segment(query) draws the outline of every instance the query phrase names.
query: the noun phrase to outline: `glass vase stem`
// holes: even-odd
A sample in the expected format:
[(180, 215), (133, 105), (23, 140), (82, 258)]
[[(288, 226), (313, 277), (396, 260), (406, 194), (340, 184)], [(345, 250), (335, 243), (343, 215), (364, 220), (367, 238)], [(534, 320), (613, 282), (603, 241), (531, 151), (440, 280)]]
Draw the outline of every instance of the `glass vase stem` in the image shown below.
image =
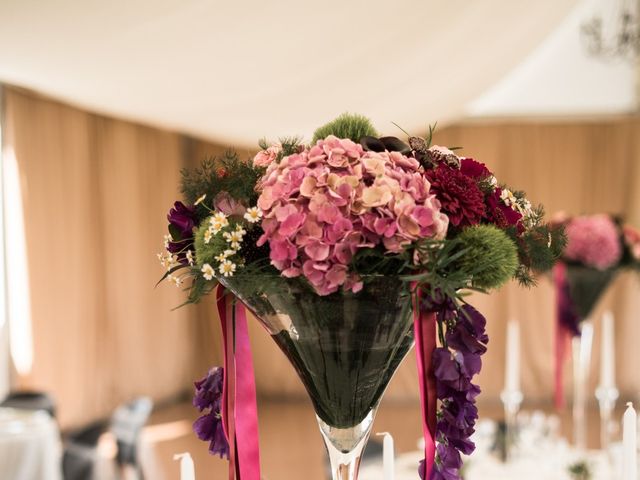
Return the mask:
[(357, 480), (361, 457), (370, 435), (371, 429), (375, 415), (375, 409), (373, 409), (360, 424), (349, 428), (339, 428), (331, 427), (318, 417), (317, 419), (329, 458), (331, 466), (331, 476), (332, 480)]
[(587, 320), (582, 323), (581, 332), (580, 336), (574, 338), (572, 343), (573, 363), (573, 422), (574, 444), (577, 448), (582, 450), (586, 449), (587, 429), (586, 420), (586, 414), (587, 386), (589, 374), (593, 333), (593, 327), (592, 322)]

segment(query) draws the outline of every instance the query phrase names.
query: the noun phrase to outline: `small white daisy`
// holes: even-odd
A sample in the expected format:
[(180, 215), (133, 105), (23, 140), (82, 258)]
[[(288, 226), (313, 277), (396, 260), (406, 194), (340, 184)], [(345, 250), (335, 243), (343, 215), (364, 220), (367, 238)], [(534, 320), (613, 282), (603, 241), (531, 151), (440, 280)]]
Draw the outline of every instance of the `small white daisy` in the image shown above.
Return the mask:
[(206, 196), (206, 194), (203, 194), (198, 198), (194, 204), (194, 206), (196, 206), (203, 202), (205, 200)]
[(216, 261), (220, 262), (224, 262), (226, 260), (227, 256), (223, 253), (220, 254), (214, 257)]
[(228, 249), (223, 252), (223, 253), (225, 256), (225, 258), (227, 258), (236, 254), (237, 252), (234, 250)]
[(213, 225), (214, 222), (218, 222), (224, 227), (228, 226), (229, 224), (227, 217), (223, 212), (218, 211), (211, 217), (210, 222)]
[(169, 282), (173, 284), (177, 287), (180, 287), (183, 283), (183, 281), (181, 277), (173, 275), (168, 275), (168, 277), (167, 278)]
[(219, 268), (219, 272), (226, 277), (231, 276), (232, 276), (236, 269), (236, 264), (235, 264), (228, 260), (224, 260), (220, 265)]
[(235, 230), (237, 231), (228, 232), (224, 232), (223, 235), (227, 242), (232, 243), (241, 243), (243, 239), (243, 235), (241, 231)]
[(194, 264), (194, 259), (193, 252), (192, 250), (188, 250), (186, 254), (186, 258), (190, 266), (193, 266)]
[(213, 235), (212, 229), (210, 228), (206, 230), (204, 234), (204, 240), (205, 244), (209, 244)]
[(235, 232), (242, 236), (243, 236), (248, 232), (241, 226), (243, 225), (237, 224), (236, 227)]
[(169, 270), (179, 264), (177, 255), (173, 255), (167, 252), (157, 254), (157, 258), (158, 258), (162, 266), (167, 270)]
[(511, 191), (505, 188), (506, 189), (503, 189), (500, 196), (505, 205), (510, 206), (514, 205), (515, 204), (517, 200), (516, 198)]
[(172, 240), (172, 236), (168, 234), (167, 234), (165, 235), (164, 236), (164, 248), (167, 249), (169, 248), (169, 244)]
[(210, 264), (206, 263), (201, 268), (201, 272), (203, 273), (203, 277), (207, 280), (211, 280), (215, 277), (215, 272), (213, 268), (212, 268)]
[(224, 226), (222, 223), (216, 220), (217, 221), (211, 221), (210, 224), (210, 229), (214, 235), (216, 235), (221, 231)]
[(248, 209), (244, 215), (244, 217), (247, 221), (251, 223), (255, 223), (259, 221), (262, 217), (263, 213), (260, 208), (256, 207), (252, 207)]
[(234, 251), (240, 250), (241, 246), (242, 245), (238, 242), (234, 241), (235, 242), (231, 242), (230, 246)]

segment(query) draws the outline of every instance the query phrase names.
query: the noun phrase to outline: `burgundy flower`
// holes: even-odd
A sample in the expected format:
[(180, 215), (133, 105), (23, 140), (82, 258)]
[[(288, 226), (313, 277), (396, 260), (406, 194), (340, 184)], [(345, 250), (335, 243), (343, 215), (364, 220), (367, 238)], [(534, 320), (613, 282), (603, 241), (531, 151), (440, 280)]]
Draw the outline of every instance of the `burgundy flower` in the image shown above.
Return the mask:
[(170, 224), (174, 226), (180, 234), (182, 239), (194, 236), (193, 235), (193, 229), (196, 225), (196, 219), (195, 210), (193, 207), (184, 205), (181, 201), (176, 201), (173, 208), (169, 212), (167, 218)]
[(484, 196), (474, 179), (466, 175), (462, 171), (441, 163), (435, 169), (427, 170), (426, 175), (431, 184), (431, 191), (435, 193), (436, 197), (441, 202), (441, 209), (449, 218), (450, 223), (455, 226), (467, 226), (479, 223), (486, 214)]
[(460, 171), (467, 176), (472, 178), (477, 181), (485, 179), (493, 175), (488, 169), (484, 163), (478, 162), (470, 158), (461, 159)]
[(521, 224), (519, 225), (522, 215), (505, 204), (501, 199), (502, 190), (499, 187), (494, 192), (487, 197), (487, 206), (485, 218), (491, 223), (495, 224), (499, 228), (506, 228), (510, 226), (519, 226), (518, 231), (522, 230)]
[(193, 242), (193, 230), (197, 223), (197, 216), (193, 207), (184, 205), (181, 201), (176, 201), (173, 208), (169, 212), (167, 216), (169, 223), (169, 228), (172, 238), (168, 245), (168, 251), (177, 255), (180, 262), (186, 265), (186, 252), (190, 249)]

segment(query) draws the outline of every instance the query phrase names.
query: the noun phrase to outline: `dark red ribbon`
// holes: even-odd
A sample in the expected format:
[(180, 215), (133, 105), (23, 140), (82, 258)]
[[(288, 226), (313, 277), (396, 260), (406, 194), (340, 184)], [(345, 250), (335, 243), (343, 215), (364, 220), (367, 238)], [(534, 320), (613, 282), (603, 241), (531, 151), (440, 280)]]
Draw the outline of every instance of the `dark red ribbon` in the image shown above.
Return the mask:
[(224, 360), (224, 378), (222, 408), (223, 427), (229, 444), (229, 480), (260, 480), (260, 465), (255, 378), (245, 308), (239, 301), (230, 301), (223, 287), (219, 286), (217, 292), (217, 307), (220, 319), (223, 338)]
[(413, 311), (416, 357), (417, 361), (423, 425), (423, 432), (425, 444), (425, 480), (430, 479), (434, 465), (436, 448), (435, 444), (436, 436), (436, 418), (437, 404), (435, 378), (432, 361), (433, 352), (436, 347), (436, 320), (434, 312), (426, 312), (420, 308), (420, 290), (416, 289), (413, 296)]

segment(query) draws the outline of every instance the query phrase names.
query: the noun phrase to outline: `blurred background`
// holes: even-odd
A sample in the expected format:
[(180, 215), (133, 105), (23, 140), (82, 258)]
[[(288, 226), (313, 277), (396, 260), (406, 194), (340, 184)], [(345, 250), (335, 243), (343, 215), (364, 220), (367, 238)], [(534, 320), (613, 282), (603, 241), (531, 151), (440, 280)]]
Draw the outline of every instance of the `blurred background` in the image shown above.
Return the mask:
[[(419, 135), (437, 121), (434, 144), (463, 147), (462, 153), (486, 163), (500, 180), (525, 190), (532, 201), (544, 204), (548, 214), (615, 213), (640, 226), (640, 79), (638, 20), (634, 0), (548, 0), (533, 2), (498, 0), (359, 1), (307, 4), (296, 2), (139, 0), (127, 2), (0, 0), (0, 77), (2, 189), (0, 271), (0, 397), (19, 391), (42, 392), (54, 403), (56, 424), (65, 437), (112, 420), (117, 408), (144, 396), (154, 405), (142, 433), (148, 479), (179, 478), (173, 453), (189, 450), (195, 458), (197, 471), (217, 479), (227, 466), (190, 432), (197, 413), (190, 404), (194, 381), (221, 362), (218, 322), (212, 300), (175, 310), (184, 294), (170, 285), (154, 286), (162, 274), (154, 254), (161, 251), (167, 211), (179, 196), (179, 171), (231, 147), (247, 158), (257, 150), (257, 139), (299, 134), (309, 140), (315, 128), (345, 111), (363, 113), (386, 135), (403, 135), (391, 122)], [(481, 416), (500, 417), (502, 411), (499, 395), (504, 385), (505, 327), (508, 320), (519, 321), (522, 335), (521, 375), (525, 409), (553, 409), (554, 294), (550, 280), (540, 277), (538, 288), (527, 290), (513, 284), (496, 293), (470, 300), (487, 315), (490, 342), (479, 381), (483, 391), (479, 399)], [(323, 449), (310, 405), (292, 368), (256, 321), (251, 326), (259, 404), (264, 475), (268, 479), (325, 478)], [(611, 309), (615, 316), (617, 384), (623, 401), (640, 399), (640, 299), (636, 277), (622, 273), (602, 300), (595, 315)], [(415, 450), (421, 431), (414, 355), (410, 353), (389, 387), (374, 430), (394, 433), (397, 452)], [(598, 442), (596, 400), (590, 395), (592, 427), (590, 442)], [(598, 326), (597, 322), (592, 369), (598, 371)], [(598, 374), (593, 374), (589, 392), (594, 392)]]

